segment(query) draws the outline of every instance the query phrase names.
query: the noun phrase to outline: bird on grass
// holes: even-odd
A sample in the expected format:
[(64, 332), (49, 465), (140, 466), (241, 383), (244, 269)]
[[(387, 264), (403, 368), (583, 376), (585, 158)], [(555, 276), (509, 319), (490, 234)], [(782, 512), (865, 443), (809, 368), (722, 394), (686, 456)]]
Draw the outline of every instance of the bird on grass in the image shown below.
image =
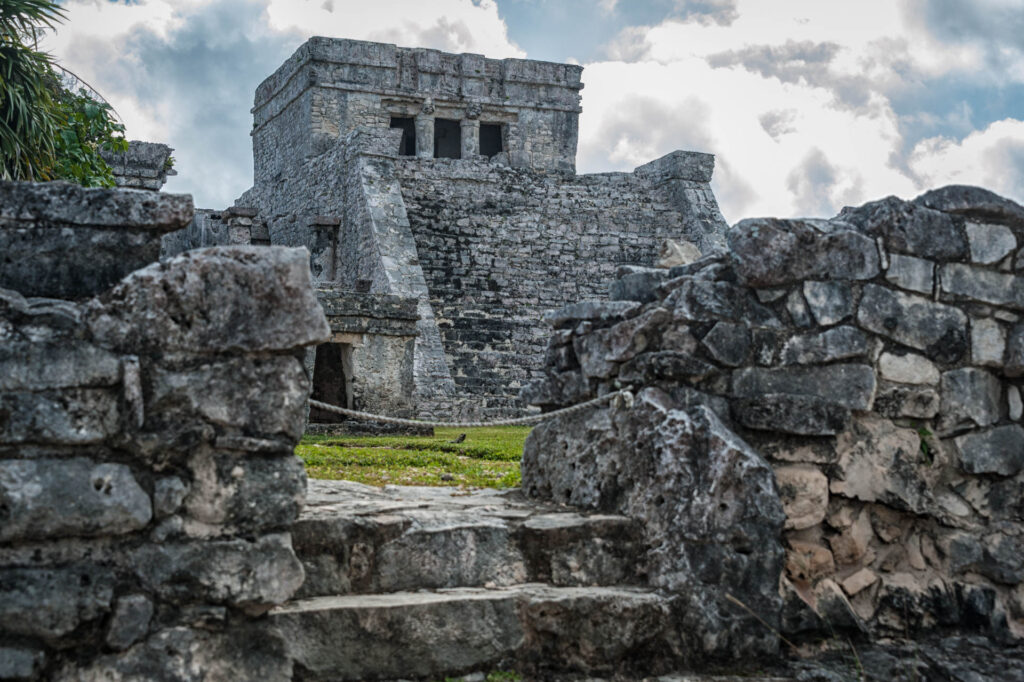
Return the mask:
[(453, 440), (449, 441), (449, 443), (458, 444), (463, 442), (466, 438), (467, 433), (461, 433), (458, 437)]

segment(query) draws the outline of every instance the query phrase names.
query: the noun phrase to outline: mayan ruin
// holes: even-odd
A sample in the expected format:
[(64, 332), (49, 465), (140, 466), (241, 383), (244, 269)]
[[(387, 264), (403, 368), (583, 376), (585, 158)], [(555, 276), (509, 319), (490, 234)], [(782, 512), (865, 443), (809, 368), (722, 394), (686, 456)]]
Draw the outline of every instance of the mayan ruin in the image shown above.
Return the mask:
[[(0, 679), (74, 682), (635, 680), (694, 681), (1024, 680), (1024, 206), (982, 187), (947, 184), (913, 198), (881, 197), (826, 218), (747, 218), (728, 225), (711, 188), (717, 158), (700, 150), (675, 150), (626, 172), (576, 173), (585, 68), (575, 65), (313, 36), (257, 87), (252, 111), (253, 184), (229, 207), (196, 207), (190, 195), (162, 191), (168, 176), (187, 174), (158, 140), (104, 153), (118, 186), (91, 189), (67, 182), (0, 182)], [(403, 453), (395, 434), (426, 439), (450, 422), (458, 436), (432, 439), (432, 457), (456, 452), (472, 428), (531, 419), (511, 486), (473, 487), (447, 472), (440, 485), (316, 476), (303, 452), (347, 442)]]

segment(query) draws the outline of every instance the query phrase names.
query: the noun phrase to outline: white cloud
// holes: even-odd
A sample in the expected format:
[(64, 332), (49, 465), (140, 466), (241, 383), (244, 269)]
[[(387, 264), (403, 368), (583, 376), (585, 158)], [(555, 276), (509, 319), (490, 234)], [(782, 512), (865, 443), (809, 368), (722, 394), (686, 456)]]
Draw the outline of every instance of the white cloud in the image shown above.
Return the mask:
[(909, 162), (912, 169), (922, 177), (923, 184), (930, 187), (948, 184), (967, 184), (976, 185), (1022, 200), (1024, 193), (1024, 120), (1006, 119), (991, 124), (983, 130), (974, 132), (959, 141), (941, 137), (930, 138), (917, 144), (910, 155)]
[[(954, 105), (940, 118), (924, 112), (902, 120), (893, 109), (891, 94), (938, 77), (959, 77), (984, 71), (991, 58), (975, 32), (962, 39), (943, 38), (907, 7), (928, 3), (949, 4), (950, 0), (863, 0), (855, 4), (815, 0), (739, 0), (736, 17), (728, 26), (670, 19), (652, 27), (628, 27), (606, 48), (611, 61), (585, 65), (579, 163), (580, 171), (625, 170), (677, 148), (715, 153), (718, 166), (713, 184), (728, 221), (752, 215), (831, 215), (841, 207), (892, 194), (911, 196), (934, 185), (972, 176), (1015, 198), (1024, 199), (1024, 181), (1011, 173), (996, 183), (997, 169), (1019, 168), (1020, 158), (1007, 151), (1013, 140), (1024, 141), (1024, 122), (1009, 121), (962, 140), (929, 140), (915, 147), (903, 137), (909, 124), (932, 121), (970, 134), (972, 109), (967, 104)], [(1010, 78), (1014, 70), (1006, 67), (998, 78)], [(969, 171), (950, 171), (952, 162)], [(1004, 5), (1009, 0), (983, 0)]]

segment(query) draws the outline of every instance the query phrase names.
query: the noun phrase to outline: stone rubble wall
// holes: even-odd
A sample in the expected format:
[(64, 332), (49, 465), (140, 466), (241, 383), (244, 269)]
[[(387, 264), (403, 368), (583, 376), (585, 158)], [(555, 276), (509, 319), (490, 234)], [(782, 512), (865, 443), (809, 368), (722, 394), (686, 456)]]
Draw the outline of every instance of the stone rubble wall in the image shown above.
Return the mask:
[(116, 152), (101, 150), (101, 156), (112, 169), (117, 187), (159, 191), (167, 181), (167, 177), (178, 174), (168, 163), (173, 149), (164, 144), (133, 140), (129, 142), (129, 149), (125, 152)]
[[(790, 638), (831, 636), (832, 630), (895, 637), (924, 632), (973, 631), (1003, 642), (1024, 635), (1024, 438), (1021, 395), (1024, 355), (1024, 207), (979, 188), (952, 186), (906, 201), (891, 197), (844, 211), (833, 220), (744, 220), (728, 231), (729, 250), (668, 271), (625, 267), (607, 302), (578, 303), (553, 313), (543, 379), (524, 390), (524, 400), (551, 410), (626, 386), (638, 394), (638, 406), (619, 405), (547, 423), (530, 434), (524, 455), (523, 486), (527, 493), (587, 507), (632, 512), (648, 520), (650, 580), (672, 587), (672, 567), (708, 570), (702, 583), (677, 586), (686, 594), (730, 590)], [(739, 535), (716, 535), (716, 520), (765, 503), (734, 481), (676, 473), (698, 450), (719, 463), (718, 476), (741, 460), (721, 455), (722, 443), (736, 441), (748, 460), (770, 462), (784, 517), (780, 534), (770, 513), (762, 525), (731, 524)], [(729, 569), (749, 553), (780, 558), (766, 573)], [(710, 537), (725, 548), (726, 559), (693, 561)], [(713, 436), (692, 446), (693, 423), (708, 424)], [(678, 512), (693, 494), (712, 496), (705, 505)], [(653, 432), (662, 435), (660, 448), (637, 446)], [(699, 616), (704, 628), (720, 632), (713, 614)], [(781, 600), (770, 599), (781, 577)]]
[(578, 301), (603, 296), (621, 264), (654, 265), (665, 239), (688, 239), (706, 253), (724, 248), (725, 225), (709, 185), (714, 161), (711, 155), (676, 152), (631, 172), (585, 175), (531, 172), (485, 161), (396, 159), (401, 193), (418, 257), (460, 402), (484, 418), (521, 413), (518, 390), (541, 375), (547, 332), (540, 320), (544, 311)]
[[(194, 251), (132, 272), (141, 250), (148, 254), (162, 232), (182, 228), (191, 217), (191, 198), (120, 190), (87, 190), (66, 185), (0, 183), (4, 215), (19, 215), (38, 248), (37, 269), (5, 274), (0, 291), (0, 634), (0, 679), (106, 680), (111, 679), (291, 679), (282, 643), (253, 618), (296, 593), (304, 578), (288, 532), (305, 499), (305, 472), (292, 450), (303, 431), (309, 380), (302, 363), (305, 347), (326, 340), (329, 331), (311, 286), (305, 250), (237, 247)], [(97, 260), (81, 242), (106, 244), (120, 239), (123, 280), (107, 287), (107, 272), (96, 279)], [(140, 246), (121, 236), (151, 223), (149, 239)], [(59, 258), (67, 277), (55, 281), (45, 270), (49, 257)]]

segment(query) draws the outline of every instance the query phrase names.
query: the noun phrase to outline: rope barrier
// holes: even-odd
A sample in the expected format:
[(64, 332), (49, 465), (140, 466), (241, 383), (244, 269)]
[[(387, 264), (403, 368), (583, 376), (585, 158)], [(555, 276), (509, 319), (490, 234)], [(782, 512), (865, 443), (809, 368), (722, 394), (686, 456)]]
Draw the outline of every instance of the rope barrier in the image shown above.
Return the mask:
[(365, 421), (374, 421), (398, 425), (443, 428), (468, 428), (494, 426), (508, 426), (532, 424), (579, 411), (586, 408), (609, 401), (621, 396), (627, 407), (632, 404), (633, 396), (629, 390), (622, 389), (582, 403), (550, 412), (526, 417), (498, 420), (487, 422), (478, 421), (454, 422), (433, 421), (390, 417), (349, 409), (310, 399), (309, 405), (318, 409)]

